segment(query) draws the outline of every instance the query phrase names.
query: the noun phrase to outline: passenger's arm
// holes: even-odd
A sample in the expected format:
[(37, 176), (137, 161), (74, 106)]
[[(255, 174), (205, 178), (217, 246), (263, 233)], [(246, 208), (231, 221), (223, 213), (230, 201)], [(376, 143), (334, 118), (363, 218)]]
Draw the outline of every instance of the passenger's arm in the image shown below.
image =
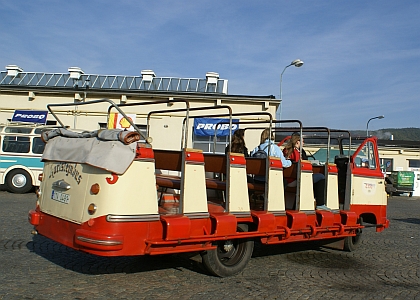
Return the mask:
[(282, 156), (281, 159), (283, 167), (283, 168), (287, 168), (291, 166), (292, 164), (293, 163), (289, 160), (284, 158), (284, 156)]
[(274, 145), (276, 147), (272, 147), (271, 150), (275, 150), (273, 152), (274, 155), (272, 156), (276, 156), (280, 158), (282, 163), (283, 168), (286, 168), (291, 166), (292, 164), (292, 162), (284, 157), (284, 156), (282, 152), (278, 146)]

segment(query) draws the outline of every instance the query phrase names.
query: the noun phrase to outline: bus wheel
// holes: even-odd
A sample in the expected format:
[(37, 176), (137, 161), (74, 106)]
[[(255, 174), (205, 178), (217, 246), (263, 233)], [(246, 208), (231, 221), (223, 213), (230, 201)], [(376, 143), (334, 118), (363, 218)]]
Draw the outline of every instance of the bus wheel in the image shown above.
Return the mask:
[(15, 193), (25, 193), (29, 192), (32, 188), (32, 183), (31, 176), (25, 170), (19, 169), (14, 169), (7, 174), (6, 181), (6, 185), (9, 191)]
[[(225, 240), (216, 242), (217, 248), (213, 250), (205, 251), (202, 255), (202, 261), (207, 270), (214, 275), (221, 277), (233, 276), (243, 270), (250, 259), (254, 248), (254, 241), (246, 239), (236, 239), (234, 240)], [(238, 231), (247, 232), (249, 227), (245, 224), (238, 224)]]
[(362, 233), (362, 229), (357, 229), (356, 232), (356, 236), (346, 237), (344, 240), (344, 250), (350, 252), (352, 252), (356, 250), (360, 244), (361, 243)]

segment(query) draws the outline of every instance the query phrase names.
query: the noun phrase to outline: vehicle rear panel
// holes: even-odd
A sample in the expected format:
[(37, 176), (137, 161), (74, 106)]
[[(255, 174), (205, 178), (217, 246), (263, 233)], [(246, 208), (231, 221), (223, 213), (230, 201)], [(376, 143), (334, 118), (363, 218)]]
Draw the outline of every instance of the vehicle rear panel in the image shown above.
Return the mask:
[[(84, 164), (49, 162), (45, 163), (43, 180), (41, 188), (40, 209), (43, 212), (59, 218), (80, 224), (87, 221), (92, 218), (96, 218), (110, 214), (117, 215), (158, 215), (157, 197), (154, 179), (154, 167), (153, 163), (146, 167), (135, 160), (125, 174), (121, 175), (117, 175), (101, 169)], [(96, 212), (92, 214), (88, 214), (88, 208), (91, 203), (96, 207)], [(96, 195), (91, 191), (91, 186), (97, 184), (99, 191)], [(146, 172), (151, 173), (147, 176), (140, 176), (138, 175)], [(57, 187), (61, 184), (69, 189)], [(53, 192), (59, 196), (53, 196)]]

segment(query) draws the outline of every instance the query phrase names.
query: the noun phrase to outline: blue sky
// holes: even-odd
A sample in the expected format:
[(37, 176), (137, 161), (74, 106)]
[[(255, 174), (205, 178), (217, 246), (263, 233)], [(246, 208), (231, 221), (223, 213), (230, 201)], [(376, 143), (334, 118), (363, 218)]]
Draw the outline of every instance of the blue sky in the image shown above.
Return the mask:
[(383, 0), (361, 1), (251, 1), (247, 0), (151, 1), (110, 1), (106, 0), (78, 1), (39, 0), (35, 1), (0, 1), (0, 69), (4, 71), (6, 65), (15, 64), (27, 71), (65, 73), (70, 66), (79, 66), (86, 74), (139, 75), (141, 70), (152, 69), (159, 76), (204, 78), (207, 71), (219, 72), (221, 78), (229, 80), (229, 94), (280, 96), (280, 74), (291, 61), (298, 58), (304, 61), (302, 68), (288, 67), (283, 75), (282, 93), (283, 97), (282, 119), (300, 119), (306, 126), (323, 126), (342, 129), (365, 129), (368, 119), (385, 114), (385, 119), (370, 121), (369, 130), (387, 128), (420, 127), (420, 2), (416, 0), (398, 1)]

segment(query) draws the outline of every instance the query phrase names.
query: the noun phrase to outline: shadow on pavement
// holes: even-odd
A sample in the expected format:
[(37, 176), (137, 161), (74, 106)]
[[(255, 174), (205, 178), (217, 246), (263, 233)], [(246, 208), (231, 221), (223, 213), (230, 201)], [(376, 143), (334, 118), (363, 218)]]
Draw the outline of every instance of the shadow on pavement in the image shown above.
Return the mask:
[(399, 221), (407, 223), (416, 224), (420, 224), (420, 218), (410, 218), (400, 219), (394, 218), (393, 220)]
[(57, 265), (69, 270), (84, 274), (93, 275), (123, 273), (135, 273), (168, 269), (172, 269), (182, 271), (182, 269), (187, 269), (193, 272), (203, 274), (207, 274), (200, 262), (197, 258), (197, 254), (172, 254), (166, 255), (109, 257), (97, 256), (72, 249), (39, 235), (35, 235), (32, 241), (25, 245), (31, 251)]

